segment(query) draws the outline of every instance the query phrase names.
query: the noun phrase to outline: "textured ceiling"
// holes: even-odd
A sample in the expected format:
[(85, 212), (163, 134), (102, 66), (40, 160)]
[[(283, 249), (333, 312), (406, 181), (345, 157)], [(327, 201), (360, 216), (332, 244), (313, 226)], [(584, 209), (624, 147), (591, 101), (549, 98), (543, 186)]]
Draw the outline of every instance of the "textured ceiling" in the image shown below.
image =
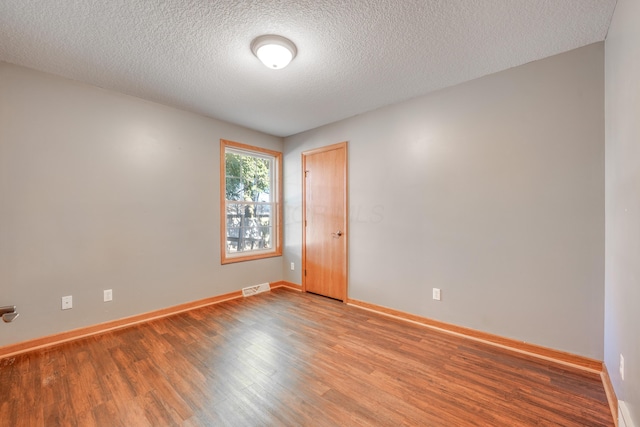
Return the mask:
[[(599, 41), (605, 38), (616, 0), (380, 0), (358, 1), (330, 0), (254, 0), (250, 1), (156, 0), (0, 0), (0, 60), (48, 72), (214, 117), (279, 136), (286, 136), (468, 80)], [(298, 55), (286, 70), (268, 70), (252, 54), (248, 45), (257, 35), (273, 33), (288, 37), (298, 46)]]

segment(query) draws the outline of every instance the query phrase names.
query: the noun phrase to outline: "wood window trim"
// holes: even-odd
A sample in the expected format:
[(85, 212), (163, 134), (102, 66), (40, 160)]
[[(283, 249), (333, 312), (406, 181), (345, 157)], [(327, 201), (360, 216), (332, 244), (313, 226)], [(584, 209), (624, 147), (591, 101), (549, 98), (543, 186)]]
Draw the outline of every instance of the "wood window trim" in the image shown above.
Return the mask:
[[(220, 142), (220, 238), (221, 264), (227, 264), (282, 256), (283, 227), (282, 202), (282, 153), (277, 151), (232, 141), (221, 139)], [(274, 186), (275, 192), (274, 198), (276, 207), (274, 215), (274, 229), (275, 242), (274, 249), (266, 252), (259, 253), (253, 252), (249, 252), (245, 255), (240, 255), (228, 256), (226, 249), (227, 244), (226, 217), (226, 167), (225, 156), (227, 148), (233, 148), (259, 154), (266, 154), (274, 157), (276, 169), (274, 174), (275, 184)]]

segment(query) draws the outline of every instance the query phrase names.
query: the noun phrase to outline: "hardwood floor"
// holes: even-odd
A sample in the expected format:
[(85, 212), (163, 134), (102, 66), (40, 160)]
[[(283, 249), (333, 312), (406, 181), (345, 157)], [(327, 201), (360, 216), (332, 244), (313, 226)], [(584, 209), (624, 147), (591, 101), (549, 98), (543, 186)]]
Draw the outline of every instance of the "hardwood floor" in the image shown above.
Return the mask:
[(128, 328), (0, 360), (0, 426), (162, 426), (169, 425), (204, 426), (212, 425), (247, 426), (379, 426), (613, 426), (602, 383), (597, 375), (564, 368), (479, 343), (382, 316), (315, 295), (277, 289), (269, 293), (226, 302)]

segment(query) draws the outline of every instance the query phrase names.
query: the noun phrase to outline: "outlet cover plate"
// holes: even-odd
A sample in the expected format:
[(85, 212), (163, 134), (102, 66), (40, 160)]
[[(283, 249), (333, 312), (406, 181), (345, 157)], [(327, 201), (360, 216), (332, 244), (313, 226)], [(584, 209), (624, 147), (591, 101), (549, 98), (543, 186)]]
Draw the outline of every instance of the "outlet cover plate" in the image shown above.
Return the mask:
[(71, 309), (73, 306), (72, 300), (72, 296), (63, 296), (61, 300), (61, 309), (64, 310)]

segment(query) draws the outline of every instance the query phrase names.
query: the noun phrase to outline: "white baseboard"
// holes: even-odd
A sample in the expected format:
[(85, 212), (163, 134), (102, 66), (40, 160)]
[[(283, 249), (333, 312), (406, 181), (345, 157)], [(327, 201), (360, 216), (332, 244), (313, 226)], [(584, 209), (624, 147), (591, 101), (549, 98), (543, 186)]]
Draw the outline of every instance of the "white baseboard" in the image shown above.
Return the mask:
[(636, 427), (632, 420), (629, 411), (625, 402), (623, 401), (618, 401), (618, 427)]

